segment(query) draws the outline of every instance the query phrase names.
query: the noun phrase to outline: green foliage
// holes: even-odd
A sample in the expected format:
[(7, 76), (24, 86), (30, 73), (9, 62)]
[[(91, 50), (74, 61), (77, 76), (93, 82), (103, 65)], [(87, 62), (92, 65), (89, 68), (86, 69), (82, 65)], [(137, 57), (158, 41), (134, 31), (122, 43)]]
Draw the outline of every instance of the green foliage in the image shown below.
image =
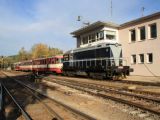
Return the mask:
[(44, 58), (49, 56), (49, 49), (47, 45), (40, 43), (38, 44), (37, 44), (33, 46), (31, 51), (32, 53), (32, 57), (33, 59), (38, 58)]
[(50, 57), (53, 56), (61, 54), (63, 54), (63, 51), (57, 48), (49, 48), (49, 55)]
[(18, 57), (18, 61), (22, 61), (31, 59), (31, 54), (30, 53), (26, 51), (24, 47), (23, 47), (19, 50)]

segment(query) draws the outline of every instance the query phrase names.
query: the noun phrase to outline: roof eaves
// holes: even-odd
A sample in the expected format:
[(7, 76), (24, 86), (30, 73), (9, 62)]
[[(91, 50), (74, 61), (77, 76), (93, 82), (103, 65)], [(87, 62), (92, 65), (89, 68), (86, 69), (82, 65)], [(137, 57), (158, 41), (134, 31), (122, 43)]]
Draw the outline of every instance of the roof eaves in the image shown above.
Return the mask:
[(81, 32), (90, 30), (97, 27), (106, 26), (116, 28), (120, 27), (118, 26), (120, 25), (110, 22), (106, 22), (98, 21), (94, 23), (89, 25), (89, 26), (84, 27), (77, 30), (71, 33), (72, 35), (76, 36), (76, 35), (81, 33)]
[(124, 23), (120, 25), (120, 28), (123, 27), (136, 23), (141, 21), (146, 20), (153, 17), (158, 16), (160, 16), (160, 12), (155, 12), (157, 13), (154, 13), (150, 15), (139, 18), (128, 22)]

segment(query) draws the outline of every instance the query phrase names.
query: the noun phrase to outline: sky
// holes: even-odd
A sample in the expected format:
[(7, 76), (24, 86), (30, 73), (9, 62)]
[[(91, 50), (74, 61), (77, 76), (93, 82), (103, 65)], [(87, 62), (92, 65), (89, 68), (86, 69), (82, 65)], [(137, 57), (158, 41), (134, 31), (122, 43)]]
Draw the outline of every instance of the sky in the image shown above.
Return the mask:
[[(0, 0), (0, 55), (6, 56), (13, 55), (17, 54), (19, 50), (23, 47), (29, 51), (34, 44), (41, 43), (47, 44), (48, 46), (57, 48), (61, 49), (65, 51), (72, 49), (76, 47), (76, 39), (72, 37), (70, 33), (82, 27), (84, 22), (88, 22), (92, 23), (98, 21), (111, 21), (118, 24), (121, 24), (134, 19), (141, 17), (141, 8), (144, 7), (144, 15), (148, 15), (160, 11), (160, 0), (112, 0), (113, 11), (111, 17), (110, 10), (111, 12), (110, 5), (110, 0)], [(77, 21), (77, 16), (82, 16), (82, 21)]]

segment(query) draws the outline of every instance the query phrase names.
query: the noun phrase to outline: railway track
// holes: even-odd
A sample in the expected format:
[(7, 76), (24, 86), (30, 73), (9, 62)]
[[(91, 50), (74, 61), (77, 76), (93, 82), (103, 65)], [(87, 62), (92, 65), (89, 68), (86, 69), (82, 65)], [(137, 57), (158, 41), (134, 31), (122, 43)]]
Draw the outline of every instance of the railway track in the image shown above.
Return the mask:
[[(34, 94), (33, 96), (37, 98), (40, 103), (41, 101), (41, 103), (46, 110), (48, 112), (44, 113), (40, 113), (39, 116), (40, 118), (42, 119), (44, 119), (41, 117), (40, 116), (43, 115), (45, 115), (49, 117), (49, 120), (64, 120), (62, 119), (69, 120), (79, 120), (77, 119), (84, 120), (94, 120), (96, 119), (84, 113), (69, 106), (54, 99), (49, 97), (45, 94), (42, 93), (38, 90), (34, 90), (36, 89), (32, 87), (34, 86), (28, 85), (30, 84), (22, 83), (21, 81), (11, 78), (8, 75), (7, 77), (13, 82), (12, 84), (12, 88), (8, 85), (10, 89), (11, 92), (14, 84), (18, 84), (18, 87), (14, 86), (15, 90), (17, 90), (19, 86), (24, 86), (22, 87), (26, 89), (23, 92), (26, 91), (28, 96), (31, 96), (29, 95)], [(30, 112), (31, 111), (27, 111), (28, 115), (33, 119), (34, 116), (30, 116), (33, 114), (29, 114)], [(20, 99), (17, 103), (22, 103), (19, 101), (24, 101), (22, 102), (23, 104), (25, 100), (24, 99)], [(10, 84), (11, 82), (10, 80), (9, 82), (3, 84), (6, 85), (8, 83)], [(16, 97), (21, 98), (23, 97), (15, 96), (13, 97), (18, 98)], [(13, 95), (14, 93), (12, 92), (9, 94)], [(18, 106), (22, 106), (24, 105), (20, 105)], [(45, 120), (47, 120), (46, 117)], [(23, 110), (25, 109), (24, 107)], [(44, 110), (40, 111), (41, 112)], [(22, 92), (22, 90), (20, 91)], [(53, 109), (54, 107), (54, 111)], [(50, 117), (48, 116), (52, 116)], [(16, 100), (17, 102), (17, 99)]]
[(144, 111), (146, 112), (150, 112), (159, 116), (160, 114), (160, 96), (156, 94), (157, 95), (152, 96), (151, 94), (150, 96), (148, 95), (138, 94), (134, 92), (128, 91), (123, 91), (111, 88), (106, 88), (106, 86), (88, 83), (76, 81), (72, 81), (60, 79), (59, 80), (55, 79), (54, 80), (48, 79), (45, 78), (45, 80), (59, 84), (65, 86), (73, 88), (79, 90), (83, 91), (96, 96), (105, 98), (106, 99), (110, 99), (121, 103), (126, 104), (133, 107), (139, 108)]
[[(149, 86), (155, 86), (160, 87), (160, 82), (152, 82), (142, 81), (138, 81), (124, 80), (104, 80), (105, 82), (112, 83), (120, 83), (127, 84), (132, 85), (130, 84), (134, 85)], [(73, 77), (65, 76), (65, 77), (61, 75), (61, 76), (54, 75), (54, 77), (58, 78), (59, 77), (66, 79), (78, 79), (76, 78), (81, 79), (85, 79), (94, 81), (92, 80), (101, 81), (103, 80), (94, 79), (91, 79), (79, 76)]]
[[(113, 85), (110, 84), (105, 84), (105, 85), (95, 82), (90, 82), (84, 81), (86, 82), (82, 81), (74, 80), (71, 78), (72, 79), (63, 77), (51, 76), (47, 77), (43, 76), (39, 76), (43, 79), (43, 78), (46, 79), (50, 78), (53, 79), (67, 81), (71, 82), (75, 82), (85, 84), (89, 84), (87, 85), (93, 86), (104, 89), (106, 88), (113, 89), (119, 91), (126, 91), (130, 92), (129, 91), (133, 93), (133, 92), (137, 94), (145, 94), (149, 96), (150, 94), (152, 98), (153, 97), (159, 97), (160, 99), (160, 93), (150, 91), (146, 91), (138, 89), (139, 90), (135, 89), (131, 89), (125, 86), (124, 87), (120, 86), (124, 84), (123, 83), (126, 84), (127, 83), (129, 86), (134, 85), (132, 86), (136, 85), (141, 85), (141, 83), (144, 87), (145, 85), (145, 81), (143, 85), (143, 83), (144, 82), (140, 82), (140, 84), (137, 83), (139, 82), (135, 82), (137, 84), (133, 84), (134, 82), (135, 81), (126, 82), (128, 81), (124, 82), (125, 81), (120, 82), (122, 81), (118, 81), (118, 83), (121, 83), (123, 84), (114, 85), (115, 83), (112, 81), (105, 81), (105, 83), (113, 83)], [(147, 82), (147, 86), (149, 85), (151, 86), (155, 84), (153, 83), (149, 84), (149, 82)]]
[[(7, 93), (8, 97), (10, 97), (16, 106), (21, 112), (22, 116), (23, 114), (23, 119), (30, 120), (34, 119), (35, 120), (44, 120), (42, 119), (49, 120), (63, 120), (58, 114), (49, 107), (46, 103), (42, 102), (42, 98), (38, 95), (33, 91), (29, 89), (28, 88), (17, 81), (13, 81), (13, 80), (7, 78), (4, 82), (3, 80), (3, 87), (5, 92)], [(37, 110), (34, 109), (36, 108)]]

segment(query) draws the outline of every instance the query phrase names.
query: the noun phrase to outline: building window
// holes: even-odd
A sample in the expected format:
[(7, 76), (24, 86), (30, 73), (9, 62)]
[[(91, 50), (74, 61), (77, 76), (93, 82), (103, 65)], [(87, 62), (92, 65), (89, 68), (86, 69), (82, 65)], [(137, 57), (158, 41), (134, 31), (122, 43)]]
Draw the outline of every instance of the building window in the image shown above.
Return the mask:
[(155, 23), (150, 25), (149, 24), (150, 37), (151, 38), (156, 38), (157, 36), (157, 27)]
[(91, 35), (88, 36), (89, 42), (90, 44), (92, 42)]
[(131, 62), (132, 64), (136, 64), (136, 55), (131, 55)]
[(145, 26), (139, 28), (140, 36), (140, 40), (145, 40), (146, 39), (145, 30)]
[(95, 42), (95, 34), (91, 34), (91, 38), (92, 42)]
[(152, 63), (153, 61), (153, 54), (152, 53), (148, 53), (147, 56), (147, 63)]
[(96, 40), (99, 40), (99, 33), (96, 33)]
[(106, 34), (106, 39), (111, 40), (115, 40), (116, 36), (116, 32), (114, 31), (108, 31), (107, 29)]
[(80, 44), (88, 44), (88, 36), (86, 36), (82, 38), (82, 43)]
[(130, 40), (131, 42), (135, 42), (136, 40), (136, 33), (135, 29), (131, 30), (130, 31)]
[(139, 54), (139, 63), (144, 63), (144, 54)]
[(104, 32), (102, 30), (100, 33), (100, 40), (103, 40), (104, 38)]

